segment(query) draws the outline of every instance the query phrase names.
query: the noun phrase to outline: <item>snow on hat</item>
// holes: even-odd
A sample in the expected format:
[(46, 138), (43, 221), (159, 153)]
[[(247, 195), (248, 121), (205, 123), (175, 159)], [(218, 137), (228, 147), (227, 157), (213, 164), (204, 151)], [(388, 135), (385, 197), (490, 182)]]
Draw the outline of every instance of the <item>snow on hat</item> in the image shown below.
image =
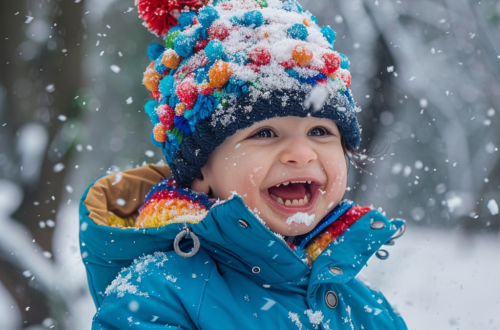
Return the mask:
[(154, 144), (161, 147), (175, 178), (181, 186), (189, 187), (193, 178), (202, 176), (200, 170), (206, 163), (211, 152), (229, 136), (260, 121), (276, 117), (290, 116), (327, 118), (335, 121), (348, 147), (357, 148), (360, 142), (360, 130), (356, 116), (357, 108), (352, 98), (350, 88), (351, 81), (348, 58), (334, 50), (336, 33), (328, 26), (319, 27), (316, 17), (301, 7), (297, 1), (263, 0), (144, 0), (135, 0), (139, 14), (150, 31), (165, 40), (165, 46), (156, 43), (149, 46), (148, 55), (152, 61), (144, 74), (143, 84), (152, 92), (153, 100), (146, 102), (145, 109), (154, 126), (151, 137)]

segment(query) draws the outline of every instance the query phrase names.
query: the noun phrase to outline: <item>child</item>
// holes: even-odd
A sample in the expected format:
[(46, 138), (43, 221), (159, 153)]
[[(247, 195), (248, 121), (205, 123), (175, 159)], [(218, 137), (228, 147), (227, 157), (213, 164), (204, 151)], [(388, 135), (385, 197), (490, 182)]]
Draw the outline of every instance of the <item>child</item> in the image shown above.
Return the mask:
[(145, 107), (153, 124), (152, 141), (163, 149), (169, 167), (150, 165), (100, 178), (86, 191), (81, 203), (81, 247), (91, 292), (98, 310), (93, 320), (93, 329), (332, 329), (406, 329), (404, 322), (379, 292), (367, 288), (355, 277), (374, 253), (384, 258), (382, 245), (392, 242), (404, 228), (401, 220), (390, 221), (374, 209), (342, 200), (346, 188), (347, 158), (358, 149), (360, 130), (356, 117), (357, 110), (351, 96), (348, 58), (334, 51), (335, 32), (328, 27), (318, 27), (316, 18), (294, 1), (284, 3), (278, 0), (209, 0), (203, 4), (195, 0), (138, 0), (138, 11), (149, 30), (166, 39), (166, 48), (155, 43), (147, 52), (153, 61), (145, 73), (144, 83), (154, 97)]

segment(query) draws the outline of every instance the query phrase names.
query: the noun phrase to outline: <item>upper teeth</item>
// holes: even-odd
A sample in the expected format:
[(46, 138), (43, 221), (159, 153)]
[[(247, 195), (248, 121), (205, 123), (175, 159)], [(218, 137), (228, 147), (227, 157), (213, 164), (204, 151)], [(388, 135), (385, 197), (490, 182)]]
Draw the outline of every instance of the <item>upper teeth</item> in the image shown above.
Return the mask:
[(288, 185), (291, 183), (306, 183), (310, 184), (313, 182), (311, 181), (290, 181), (288, 182), (284, 182), (276, 185), (276, 187), (279, 187), (281, 185), (287, 186)]

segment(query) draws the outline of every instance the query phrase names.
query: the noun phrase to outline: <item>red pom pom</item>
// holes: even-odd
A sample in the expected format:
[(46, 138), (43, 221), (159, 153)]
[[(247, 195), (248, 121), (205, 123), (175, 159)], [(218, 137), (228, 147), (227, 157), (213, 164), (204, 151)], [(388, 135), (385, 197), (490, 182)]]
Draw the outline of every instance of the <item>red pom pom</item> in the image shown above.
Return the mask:
[(221, 41), (222, 41), (229, 36), (229, 29), (223, 22), (219, 21), (220, 22), (215, 22), (209, 27), (207, 31), (209, 36), (213, 39), (217, 39)]
[(191, 81), (185, 81), (181, 83), (180, 83), (177, 88), (176, 93), (179, 98), (180, 101), (186, 104), (186, 109), (190, 109), (193, 107), (197, 100), (198, 96), (198, 89), (196, 85)]
[(164, 104), (157, 107), (156, 111), (159, 117), (160, 121), (163, 126), (167, 131), (172, 129), (174, 124), (174, 118), (175, 114), (173, 109), (168, 105)]
[(180, 15), (180, 11), (184, 9), (197, 10), (204, 4), (198, 0), (136, 0), (136, 3), (139, 15), (145, 22), (149, 30), (158, 36), (165, 36), (171, 27), (177, 25), (177, 19)]
[(152, 94), (153, 98), (157, 100), (159, 100), (160, 99), (162, 95), (161, 92), (157, 91), (153, 91)]
[(286, 69), (290, 69), (298, 65), (297, 64), (294, 60), (286, 60), (288, 61), (281, 62), (280, 65), (284, 67)]
[(271, 59), (271, 54), (267, 48), (260, 46), (258, 46), (253, 49), (249, 55), (250, 58), (252, 62), (258, 65), (266, 65), (270, 63)]
[(341, 62), (341, 58), (337, 53), (333, 52), (327, 52), (329, 53), (325, 53), (322, 57), (324, 61), (325, 65), (322, 71), (324, 73), (328, 76), (332, 74), (338, 70), (340, 66)]
[(334, 78), (341, 78), (344, 82), (345, 83), (347, 88), (350, 88), (351, 84), (351, 76), (349, 71), (344, 69), (339, 69), (331, 76)]
[(195, 53), (199, 52), (201, 50), (205, 49), (205, 48), (210, 40), (205, 39), (201, 39), (197, 41), (195, 46), (194, 49)]

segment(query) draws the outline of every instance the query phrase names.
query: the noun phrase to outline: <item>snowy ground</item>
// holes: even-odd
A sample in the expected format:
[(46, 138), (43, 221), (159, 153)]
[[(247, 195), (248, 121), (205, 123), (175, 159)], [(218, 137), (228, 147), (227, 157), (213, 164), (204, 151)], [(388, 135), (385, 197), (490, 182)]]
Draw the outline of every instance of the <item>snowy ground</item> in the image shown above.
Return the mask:
[(464, 236), (462, 232), (411, 228), (400, 238), (394, 247), (389, 247), (390, 257), (386, 262), (372, 259), (361, 275), (382, 291), (391, 303), (397, 307), (407, 323), (409, 329), (425, 330), (430, 329), (491, 330), (500, 329), (500, 263), (497, 258), (500, 254), (500, 236), (492, 234), (486, 235)]
[[(500, 236), (491, 234), (487, 234), (466, 237), (459, 231), (454, 232), (432, 229), (410, 227), (404, 236), (399, 239), (394, 247), (387, 247), (390, 254), (389, 260), (383, 261), (373, 258), (362, 273), (362, 277), (381, 290), (389, 300), (402, 314), (410, 329), (422, 330), (431, 329), (489, 330), (500, 329), (500, 264), (497, 259), (500, 254)], [(53, 285), (57, 283), (62, 293), (69, 301), (70, 328), (76, 330), (88, 330), (95, 310), (86, 286), (86, 277), (78, 249), (78, 218), (76, 202), (62, 207), (55, 237), (55, 277)], [(11, 330), (19, 329), (19, 314), (7, 292), (0, 285), (0, 329)]]

